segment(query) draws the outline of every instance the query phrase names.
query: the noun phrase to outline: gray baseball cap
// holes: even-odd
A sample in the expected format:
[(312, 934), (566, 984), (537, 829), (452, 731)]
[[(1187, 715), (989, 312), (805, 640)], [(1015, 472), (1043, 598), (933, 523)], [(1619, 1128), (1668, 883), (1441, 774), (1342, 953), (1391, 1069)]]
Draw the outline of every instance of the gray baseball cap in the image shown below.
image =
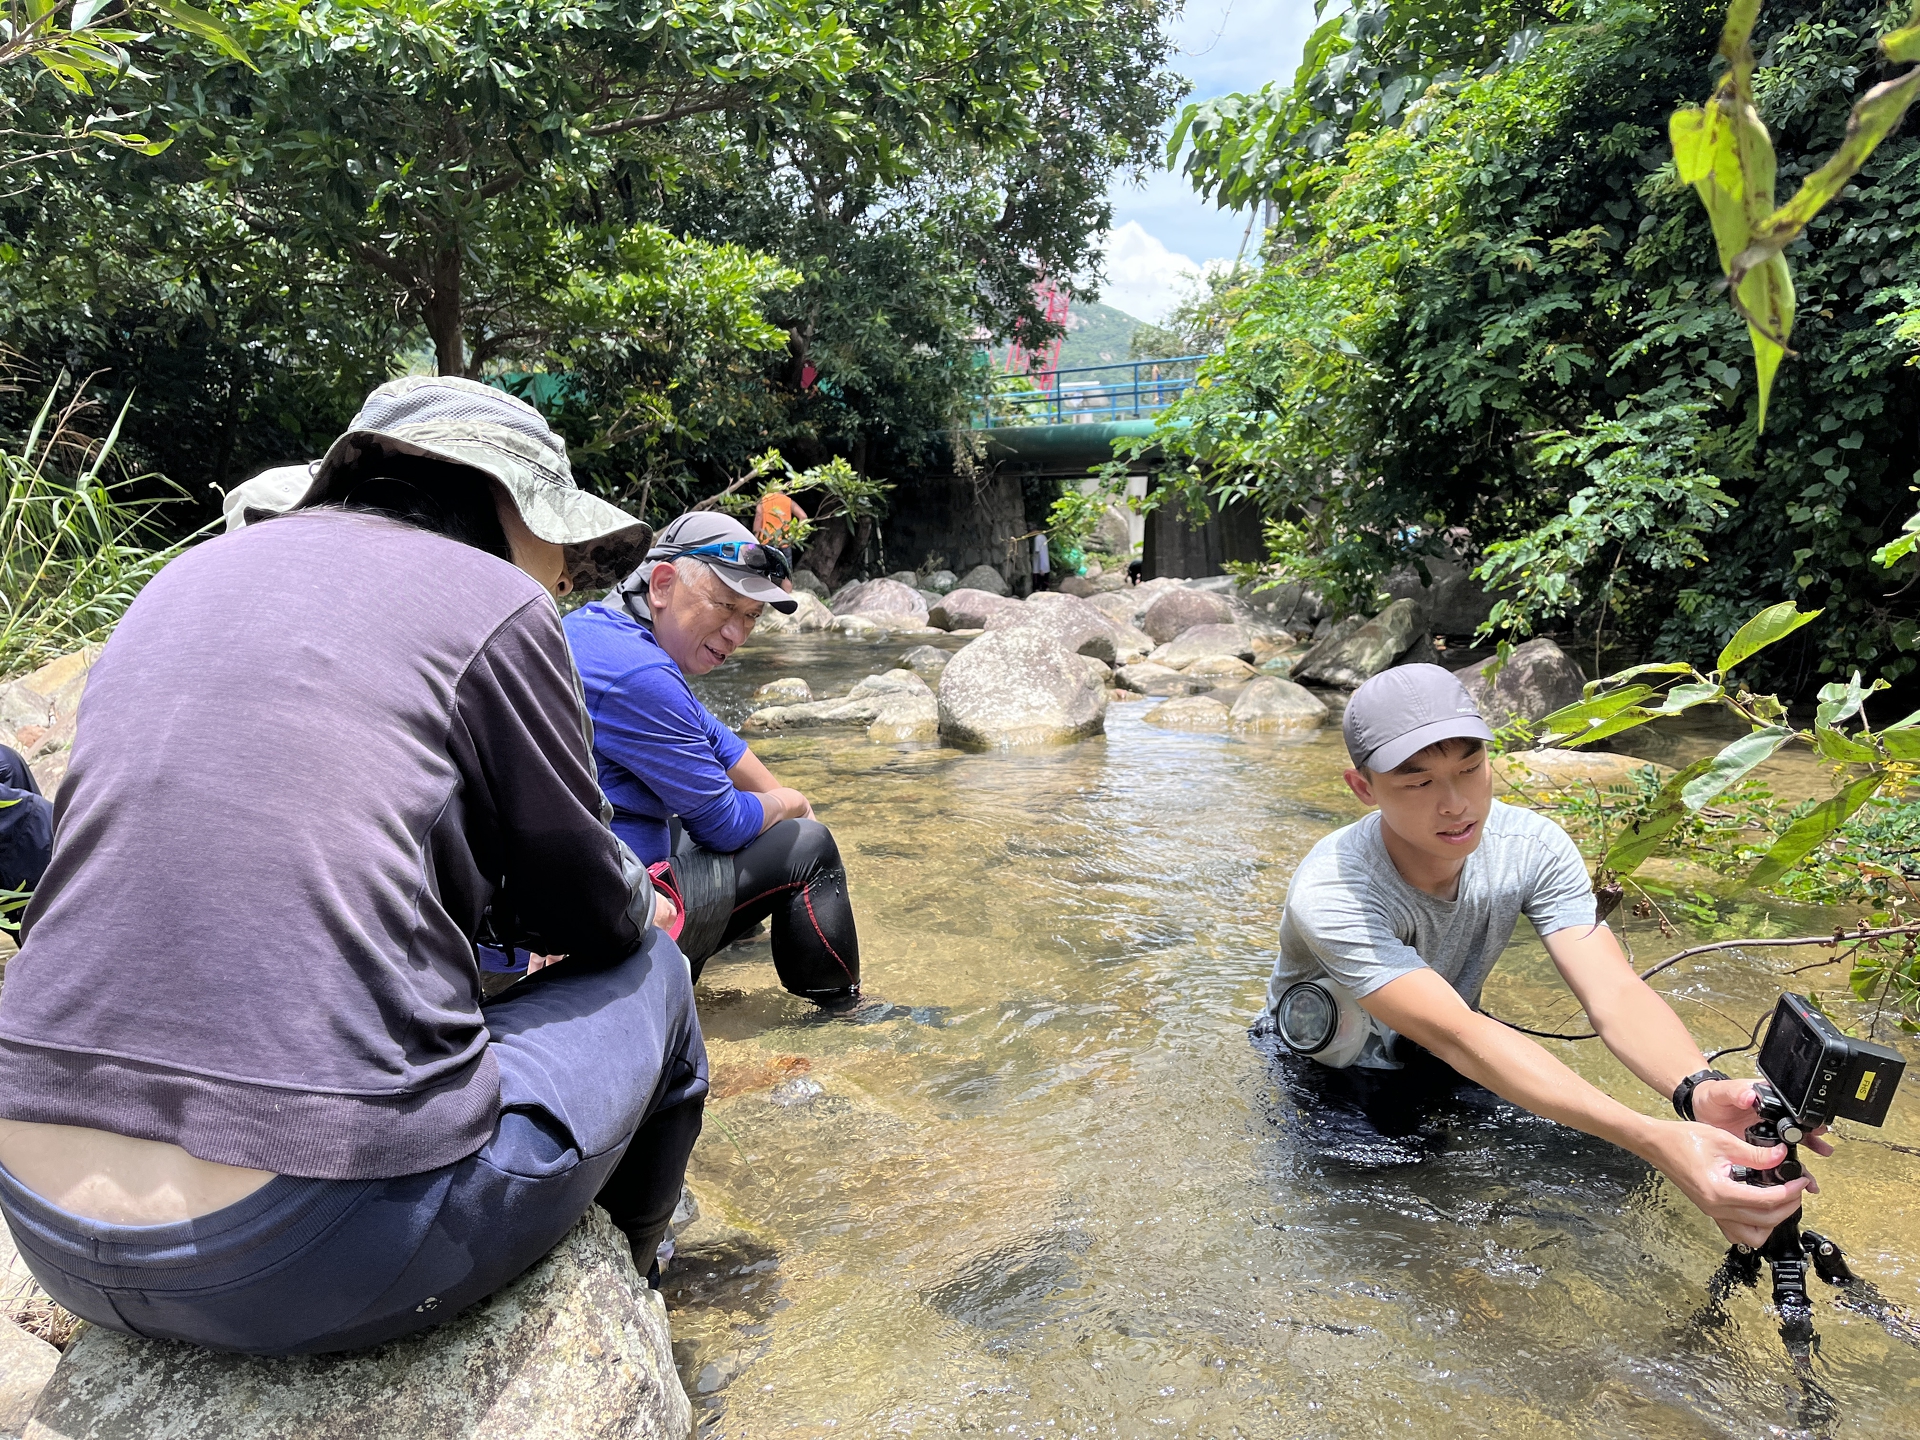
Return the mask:
[[(495, 387), (457, 377), (412, 376), (377, 387), (322, 460), (308, 467), (283, 467), (263, 473), (237, 487), (224, 501), (228, 529), (325, 500), (334, 477), (370, 454), (383, 451), (438, 459), (475, 470), (501, 483), (531, 534), (565, 548), (568, 571), (577, 590), (606, 589), (646, 553), (652, 528), (609, 503), (577, 488), (563, 443), (536, 408)], [(298, 469), (308, 468), (309, 483), (299, 484)]]
[(1341, 727), (1353, 766), (1377, 773), (1393, 770), (1417, 752), (1440, 741), (1453, 738), (1470, 738), (1490, 742), (1495, 738), (1459, 679), (1445, 668), (1432, 664), (1409, 664), (1392, 668), (1363, 683), (1349, 699)]
[[(644, 561), (621, 583), (619, 590), (643, 604), (651, 575), (659, 565), (669, 563), (698, 547), (733, 542), (755, 547), (760, 544), (742, 523), (719, 511), (687, 512), (668, 524), (656, 538)], [(794, 594), (759, 572), (716, 555), (690, 556), (708, 566), (723, 583), (743, 597), (772, 606), (781, 613), (792, 614), (799, 604)]]

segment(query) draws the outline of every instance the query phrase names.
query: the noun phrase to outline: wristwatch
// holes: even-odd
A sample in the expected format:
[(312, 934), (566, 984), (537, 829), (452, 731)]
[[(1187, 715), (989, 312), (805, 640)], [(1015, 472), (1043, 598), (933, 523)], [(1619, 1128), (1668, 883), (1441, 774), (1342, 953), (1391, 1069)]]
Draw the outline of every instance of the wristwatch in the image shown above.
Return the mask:
[(1679, 1082), (1671, 1097), (1674, 1110), (1680, 1118), (1690, 1122), (1695, 1120), (1693, 1101), (1694, 1092), (1700, 1084), (1710, 1081), (1724, 1081), (1732, 1078), (1722, 1072), (1709, 1068), (1693, 1073)]

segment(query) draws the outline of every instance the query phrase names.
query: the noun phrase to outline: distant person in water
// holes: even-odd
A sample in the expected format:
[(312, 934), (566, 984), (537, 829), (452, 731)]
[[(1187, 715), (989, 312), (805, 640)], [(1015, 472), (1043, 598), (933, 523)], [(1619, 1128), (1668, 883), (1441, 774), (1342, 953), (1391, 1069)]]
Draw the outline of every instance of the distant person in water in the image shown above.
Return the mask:
[[(1797, 1208), (1812, 1179), (1760, 1188), (1733, 1180), (1732, 1167), (1768, 1168), (1784, 1157), (1784, 1147), (1757, 1148), (1742, 1138), (1756, 1111), (1756, 1088), (1711, 1069), (1679, 1017), (1637, 974), (1602, 921), (1581, 856), (1565, 832), (1548, 817), (1494, 800), (1487, 744), (1494, 736), (1458, 679), (1440, 666), (1417, 664), (1391, 668), (1358, 688), (1342, 721), (1350, 759), (1344, 782), (1374, 812), (1318, 841), (1291, 880), (1262, 1029), (1329, 1068), (1361, 1104), (1425, 1082), (1471, 1080), (1522, 1108), (1626, 1148), (1660, 1169), (1735, 1242), (1756, 1246)], [(1592, 1086), (1528, 1037), (1478, 1011), (1482, 985), (1524, 913), (1600, 1038), (1626, 1068), (1674, 1105), (1679, 1122), (1649, 1119)]]
[[(513, 1280), (552, 1248), (597, 1199), (648, 1270), (679, 1198), (708, 1083), (688, 966), (665, 932), (675, 912), (609, 827), (555, 598), (577, 585), (607, 585), (646, 550), (646, 527), (574, 486), (564, 446), (529, 405), (460, 378), (408, 378), (377, 388), (305, 486), (280, 474), (238, 496), (226, 535), (188, 548), (142, 590), (92, 668), (59, 804), (54, 849), (0, 994), (0, 1207), (29, 1269), (59, 1304), (102, 1327), (233, 1351), (298, 1355), (373, 1346), (448, 1319)], [(484, 1007), (474, 940), (484, 930), (562, 959)]]
[(50, 861), (53, 829), (51, 804), (42, 794), (24, 758), (13, 748), (0, 744), (0, 890), (30, 891), (38, 884)]
[(679, 940), (697, 974), (705, 959), (771, 917), (773, 962), (786, 989), (830, 1009), (848, 1009), (860, 999), (859, 949), (844, 867), (832, 835), (799, 791), (782, 785), (742, 741), (694, 696), (687, 679), (715, 670), (746, 639), (765, 605), (790, 614), (796, 607), (785, 557), (724, 514), (686, 513), (661, 531), (646, 559), (605, 599), (569, 614), (565, 626), (584, 684), (600, 781), (614, 808), (613, 828), (648, 865), (668, 865), (686, 916)]

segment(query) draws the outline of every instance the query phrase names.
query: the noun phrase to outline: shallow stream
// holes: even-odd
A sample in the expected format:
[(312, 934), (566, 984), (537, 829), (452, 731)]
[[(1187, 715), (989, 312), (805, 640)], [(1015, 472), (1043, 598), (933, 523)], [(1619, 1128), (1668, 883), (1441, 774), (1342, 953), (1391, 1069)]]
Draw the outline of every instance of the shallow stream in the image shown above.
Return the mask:
[[(1753, 1291), (1708, 1314), (1705, 1291), (1725, 1245), (1676, 1190), (1632, 1156), (1502, 1105), (1454, 1103), (1402, 1141), (1361, 1141), (1331, 1125), (1245, 1032), (1261, 1001), (1288, 876), (1316, 839), (1362, 812), (1345, 790), (1337, 729), (1291, 745), (1156, 731), (1142, 702), (1113, 705), (1104, 740), (1016, 757), (870, 744), (853, 729), (756, 741), (756, 751), (832, 825), (848, 863), (868, 991), (890, 1004), (871, 1022), (822, 1021), (778, 987), (763, 936), (714, 957), (700, 987), (716, 1089), (690, 1177), (702, 1207), (667, 1278), (678, 1357), (705, 1436), (917, 1435), (1302, 1437), (1920, 1435), (1920, 1331), (1842, 1307), (1816, 1284), (1817, 1354), (1796, 1366)], [(1920, 1087), (1909, 1077), (1884, 1131), (1851, 1126), (1808, 1212), (1895, 1305), (1920, 1313)], [(1660, 982), (1707, 1048), (1739, 1043), (1792, 967), (1820, 953), (1762, 950), (1711, 957)], [(724, 720), (738, 723), (757, 684), (795, 673), (829, 696), (905, 649), (802, 636), (756, 642), (700, 688)], [(1485, 991), (1488, 1010), (1543, 1028), (1577, 1012), (1525, 925)], [(1665, 1110), (1597, 1044), (1548, 1043), (1582, 1074), (1649, 1114)], [(1686, 944), (1631, 922), (1642, 963)], [(1820, 932), (1832, 914), (1777, 912), (1768, 923)], [(1840, 990), (1831, 970), (1799, 982)]]

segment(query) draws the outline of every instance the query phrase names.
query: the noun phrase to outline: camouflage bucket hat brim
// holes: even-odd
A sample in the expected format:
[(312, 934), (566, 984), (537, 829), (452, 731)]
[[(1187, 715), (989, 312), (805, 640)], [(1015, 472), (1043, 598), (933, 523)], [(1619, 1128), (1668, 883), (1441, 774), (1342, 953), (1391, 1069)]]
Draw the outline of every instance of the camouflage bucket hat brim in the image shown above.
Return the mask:
[(292, 510), (318, 501), (326, 495), (335, 475), (373, 453), (388, 452), (417, 455), (469, 467), (495, 480), (504, 488), (531, 534), (565, 548), (569, 575), (576, 590), (603, 590), (614, 584), (643, 559), (651, 541), (652, 527), (574, 484), (564, 445), (535, 408), (496, 388), (456, 377), (410, 377), (378, 387), (316, 468), (312, 484), (289, 504), (285, 492), (246, 499), (244, 509)]

